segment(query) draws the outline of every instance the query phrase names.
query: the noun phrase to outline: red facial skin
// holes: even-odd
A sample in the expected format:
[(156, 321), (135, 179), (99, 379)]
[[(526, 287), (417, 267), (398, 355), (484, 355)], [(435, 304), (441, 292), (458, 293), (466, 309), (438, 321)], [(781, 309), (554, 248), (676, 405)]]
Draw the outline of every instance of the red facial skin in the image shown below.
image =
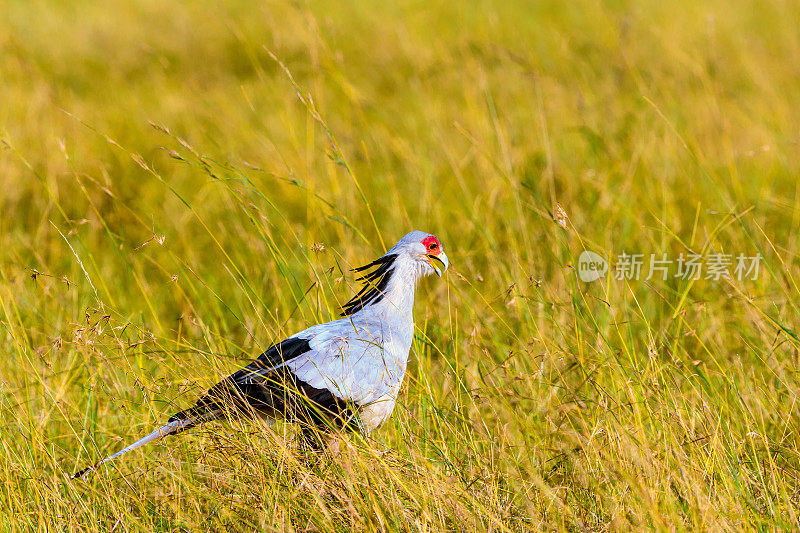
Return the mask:
[(438, 256), (441, 252), (441, 245), (439, 241), (436, 237), (432, 236), (428, 236), (420, 242), (426, 247), (426, 254)]

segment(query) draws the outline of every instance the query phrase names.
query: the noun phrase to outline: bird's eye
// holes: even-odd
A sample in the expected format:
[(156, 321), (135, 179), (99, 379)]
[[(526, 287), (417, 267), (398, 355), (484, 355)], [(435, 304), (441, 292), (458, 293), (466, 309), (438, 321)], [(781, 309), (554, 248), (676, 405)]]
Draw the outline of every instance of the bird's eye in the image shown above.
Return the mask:
[(438, 248), (438, 244), (436, 243), (431, 243), (429, 246), (429, 250), (434, 250)]

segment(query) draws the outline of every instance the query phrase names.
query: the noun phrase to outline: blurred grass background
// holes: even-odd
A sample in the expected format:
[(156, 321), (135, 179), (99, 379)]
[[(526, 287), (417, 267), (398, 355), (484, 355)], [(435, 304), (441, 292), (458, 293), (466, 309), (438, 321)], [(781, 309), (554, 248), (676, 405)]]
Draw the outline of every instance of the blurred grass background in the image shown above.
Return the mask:
[[(0, 19), (0, 383), (0, 520), (7, 529), (98, 531), (181, 530), (438, 530), (618, 529), (725, 530), (798, 528), (800, 503), (798, 416), (797, 258), (800, 97), (800, 4), (790, 1), (360, 2), (33, 2), (5, 1)], [(311, 456), (298, 447), (294, 428), (237, 422), (210, 425), (125, 457), (85, 483), (69, 481), (67, 475), (132, 441), (269, 344), (317, 321), (332, 319), (356, 287), (347, 269), (365, 263), (413, 228), (439, 235), (454, 267), (443, 280), (424, 281), (417, 294), (417, 334), (401, 399), (391, 421), (368, 441), (350, 437), (352, 447), (338, 460)], [(578, 281), (574, 267), (584, 248), (604, 255), (721, 252), (764, 257), (758, 280)]]

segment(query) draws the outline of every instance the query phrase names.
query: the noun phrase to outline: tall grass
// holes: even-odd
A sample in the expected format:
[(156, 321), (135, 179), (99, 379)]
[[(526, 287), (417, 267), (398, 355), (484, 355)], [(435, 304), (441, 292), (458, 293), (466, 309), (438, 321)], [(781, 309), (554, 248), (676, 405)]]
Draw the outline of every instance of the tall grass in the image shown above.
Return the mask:
[[(271, 530), (791, 529), (800, 523), (798, 408), (798, 286), (800, 39), (796, 2), (443, 2), (196, 3), (111, 1), (102, 3), (9, 2), (0, 18), (0, 347), (0, 521), (5, 529), (100, 531), (260, 529)], [(292, 425), (236, 421), (216, 423), (151, 446), (106, 467), (84, 484), (67, 475), (136, 439), (273, 342), (313, 323), (331, 319), (357, 286), (347, 269), (372, 259), (412, 228), (439, 235), (454, 266), (444, 279), (423, 282), (416, 299), (417, 332), (399, 405), (389, 423), (367, 440), (351, 434), (336, 459), (304, 450)], [(578, 280), (576, 264), (584, 248), (613, 260), (621, 253), (762, 255), (761, 274), (754, 280)]]

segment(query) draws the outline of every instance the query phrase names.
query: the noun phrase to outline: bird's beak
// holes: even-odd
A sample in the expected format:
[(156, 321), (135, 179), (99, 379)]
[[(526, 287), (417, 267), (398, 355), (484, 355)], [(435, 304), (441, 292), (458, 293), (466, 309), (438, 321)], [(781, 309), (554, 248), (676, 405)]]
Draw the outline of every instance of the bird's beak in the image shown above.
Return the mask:
[(445, 253), (442, 250), (438, 255), (430, 254), (427, 255), (430, 264), (433, 268), (438, 276), (441, 277), (443, 273), (448, 269), (449, 263), (448, 259)]

